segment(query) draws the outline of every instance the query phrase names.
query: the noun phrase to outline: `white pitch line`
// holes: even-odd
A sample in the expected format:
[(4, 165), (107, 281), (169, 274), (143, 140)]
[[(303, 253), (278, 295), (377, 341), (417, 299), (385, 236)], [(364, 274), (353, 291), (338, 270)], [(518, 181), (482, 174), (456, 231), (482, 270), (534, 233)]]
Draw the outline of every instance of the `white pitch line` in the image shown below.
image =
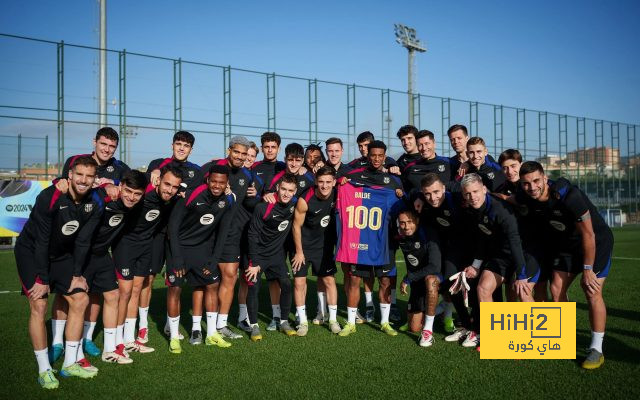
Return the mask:
[(612, 259), (626, 260), (639, 261), (640, 261), (640, 258), (624, 257), (612, 257)]
[(19, 293), (22, 291), (8, 291), (4, 290), (6, 291), (0, 291), (0, 294), (17, 293)]

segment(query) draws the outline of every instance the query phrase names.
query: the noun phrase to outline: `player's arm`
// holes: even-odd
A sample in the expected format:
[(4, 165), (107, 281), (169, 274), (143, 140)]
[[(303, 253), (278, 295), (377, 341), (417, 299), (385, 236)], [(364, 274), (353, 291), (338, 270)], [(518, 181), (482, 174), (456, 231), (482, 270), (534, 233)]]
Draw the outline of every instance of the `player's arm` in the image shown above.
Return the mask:
[[(215, 244), (212, 256), (212, 260), (211, 265), (217, 265), (221, 257), (228, 234), (231, 229), (231, 223), (234, 219), (235, 214), (238, 206), (236, 202), (231, 202), (228, 209), (224, 212), (216, 228)], [(228, 197), (233, 198), (233, 195)]]
[(601, 282), (593, 271), (593, 264), (595, 260), (596, 247), (595, 240), (595, 235), (589, 211), (585, 212), (576, 223), (576, 228), (580, 234), (581, 238), (583, 253), (583, 263), (584, 267), (582, 279), (584, 285), (591, 294), (595, 294), (601, 290)]
[(305, 264), (305, 260), (302, 243), (302, 235), (301, 233), (302, 229), (308, 209), (308, 205), (304, 199), (305, 198), (299, 198), (296, 205), (292, 229), (292, 233), (296, 251), (292, 261), (292, 269), (295, 273)]
[(517, 294), (522, 298), (524, 293), (526, 295), (531, 295), (531, 288), (528, 282), (528, 277), (526, 271), (526, 262), (519, 233), (516, 216), (511, 211), (510, 207), (507, 204), (503, 211), (498, 216), (500, 225), (503, 232), (508, 243), (512, 258), (516, 268), (516, 280), (514, 284)]
[(181, 224), (187, 213), (187, 202), (185, 198), (179, 198), (173, 208), (169, 216), (167, 231), (168, 233), (169, 242), (172, 258), (172, 264), (174, 271), (178, 276), (182, 276), (182, 274), (186, 273), (185, 267), (185, 263), (180, 244), (179, 233)]
[(442, 256), (439, 237), (436, 229), (431, 228), (425, 229), (426, 245), (427, 247), (428, 257), (427, 261), (429, 266), (431, 266), (436, 270), (441, 270), (442, 260)]
[[(263, 217), (265, 210), (265, 205), (262, 203), (256, 207), (252, 215), (248, 230), (249, 258), (251, 262), (255, 262), (255, 260), (259, 250), (258, 246), (260, 238), (260, 234), (264, 224)], [(248, 267), (245, 274), (248, 280), (255, 281), (262, 268), (254, 263), (252, 266)]]
[[(53, 214), (49, 207), (52, 197), (49, 193), (55, 193), (47, 191), (38, 195), (34, 207), (34, 209), (30, 217), (34, 220), (36, 228), (35, 237), (34, 239), (35, 243), (34, 256), (37, 275), (44, 284), (48, 285), (49, 281), (49, 247), (53, 218)], [(57, 203), (54, 207), (58, 207)]]
[(76, 237), (74, 245), (74, 254), (73, 252), (74, 263), (71, 283), (69, 287), (69, 292), (73, 291), (74, 289), (79, 288), (86, 291), (88, 287), (85, 279), (82, 275), (82, 270), (88, 258), (89, 253), (94, 235), (100, 224), (104, 209), (104, 208), (93, 202), (94, 208), (89, 219), (81, 228)]

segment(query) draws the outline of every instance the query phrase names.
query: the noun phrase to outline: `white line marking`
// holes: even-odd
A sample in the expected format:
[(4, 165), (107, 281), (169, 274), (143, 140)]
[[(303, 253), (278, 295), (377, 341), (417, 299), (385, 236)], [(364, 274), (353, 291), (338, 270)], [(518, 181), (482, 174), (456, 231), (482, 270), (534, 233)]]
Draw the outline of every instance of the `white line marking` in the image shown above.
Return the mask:
[(0, 294), (17, 293), (19, 293), (22, 291), (8, 291), (4, 290), (6, 291), (0, 291)]
[(639, 261), (640, 261), (640, 258), (624, 257), (612, 257), (612, 259), (626, 260)]

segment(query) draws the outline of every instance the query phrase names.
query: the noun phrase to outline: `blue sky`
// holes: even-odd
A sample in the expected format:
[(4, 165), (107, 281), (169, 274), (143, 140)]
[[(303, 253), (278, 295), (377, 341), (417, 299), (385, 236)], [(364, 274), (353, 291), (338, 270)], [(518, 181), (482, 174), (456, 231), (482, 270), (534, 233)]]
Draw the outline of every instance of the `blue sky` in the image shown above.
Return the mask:
[[(108, 1), (108, 48), (117, 49), (261, 71), (406, 91), (406, 51), (394, 42), (393, 23), (400, 22), (415, 28), (429, 51), (417, 56), (417, 90), (423, 94), (500, 104), (638, 124), (640, 120), (639, 31), (640, 1), (569, 1), (559, 2), (464, 1), (454, 2), (419, 1), (411, 2), (355, 1), (293, 2), (121, 1)], [(0, 32), (93, 46), (97, 44), (97, 1), (18, 1), (8, 0), (0, 5)], [(46, 84), (40, 97), (19, 91), (29, 68), (16, 70), (26, 53), (5, 39), (1, 39), (0, 77), (0, 104), (55, 103), (47, 99), (56, 91)], [(77, 68), (79, 79), (67, 78), (68, 106), (91, 111), (97, 108), (89, 99), (97, 93), (91, 79), (95, 69), (91, 58), (74, 57), (73, 51), (66, 51), (68, 74)], [(162, 84), (144, 83), (145, 78), (156, 79), (136, 70), (135, 62), (131, 62), (131, 110), (138, 98), (140, 113), (173, 114), (144, 107), (142, 103), (154, 103), (142, 95), (165, 85), (170, 88), (171, 67), (162, 66)], [(306, 126), (307, 106), (296, 99), (287, 104), (288, 91), (307, 90), (306, 83), (300, 87), (281, 85), (278, 108), (282, 114), (281, 125)], [(256, 79), (261, 92), (253, 96), (254, 89), (247, 88), (246, 101), (241, 93), (235, 100), (251, 121), (252, 97), (264, 108), (264, 81)], [(207, 93), (190, 90), (183, 100), (196, 120), (201, 99), (206, 104)], [(357, 122), (364, 128), (380, 129), (380, 115), (364, 111)], [(117, 59), (110, 57), (109, 98), (113, 99), (117, 92)], [(49, 74), (56, 72), (54, 51), (45, 61), (30, 60)], [(185, 82), (186, 89), (208, 84), (200, 78)], [(404, 111), (394, 112), (394, 126), (403, 124)], [(369, 101), (379, 107), (380, 97), (376, 94), (360, 102), (364, 105)], [(440, 132), (439, 114), (430, 120), (435, 127), (423, 126)], [(156, 103), (166, 109), (172, 102), (167, 95)], [(220, 90), (221, 77), (211, 82), (211, 90)], [(0, 119), (0, 126), (8, 124), (15, 128), (17, 121)], [(340, 92), (327, 97), (343, 100), (344, 95)], [(327, 122), (324, 131), (340, 130)], [(341, 113), (336, 125), (343, 124), (344, 111), (335, 111)], [(391, 100), (396, 104), (405, 102), (400, 98)], [(235, 86), (242, 92), (242, 83)], [(39, 92), (30, 88), (24, 92)]]

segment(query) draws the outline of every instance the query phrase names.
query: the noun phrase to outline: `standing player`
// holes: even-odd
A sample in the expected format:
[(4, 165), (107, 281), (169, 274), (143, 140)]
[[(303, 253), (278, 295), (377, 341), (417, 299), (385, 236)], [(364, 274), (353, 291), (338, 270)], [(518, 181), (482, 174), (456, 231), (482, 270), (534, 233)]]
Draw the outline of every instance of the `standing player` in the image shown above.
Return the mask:
[(327, 164), (333, 167), (337, 174), (337, 178), (344, 176), (350, 169), (347, 165), (342, 162), (343, 150), (343, 143), (341, 139), (336, 137), (333, 137), (326, 140), (325, 145), (325, 151), (327, 155)]
[(515, 149), (507, 149), (500, 154), (498, 161), (498, 163), (501, 167), (504, 174), (505, 174), (506, 180), (502, 193), (508, 196), (515, 194), (518, 187), (520, 178), (519, 175), (519, 171), (523, 160), (519, 151)]
[(555, 182), (548, 180), (541, 165), (537, 162), (527, 161), (520, 167), (520, 180), (525, 195), (516, 197), (521, 205), (520, 210), (535, 215), (538, 226), (544, 234), (544, 244), (554, 255), (551, 289), (553, 301), (568, 301), (567, 291), (574, 279), (582, 272), (581, 285), (588, 303), (592, 338), (588, 354), (581, 366), (586, 369), (595, 369), (600, 367), (604, 361), (602, 346), (606, 322), (606, 306), (602, 294), (603, 286), (610, 269), (613, 246), (613, 237), (612, 232), (589, 199), (579, 188), (562, 178)]
[(425, 130), (420, 130), (417, 135), (417, 140), (420, 158), (406, 164), (401, 170), (404, 189), (406, 193), (415, 195), (419, 194), (421, 181), (426, 174), (431, 173), (435, 173), (439, 176), (441, 181), (448, 183), (451, 179), (449, 159), (445, 157), (438, 156), (435, 151), (436, 144), (434, 135), (431, 131)]
[[(397, 198), (403, 195), (400, 179), (395, 176), (383, 171), (386, 154), (386, 145), (380, 141), (372, 141), (368, 146), (368, 162), (367, 167), (354, 168), (343, 180), (338, 195), (338, 203), (336, 207), (339, 218), (336, 222), (341, 228), (338, 235), (338, 248), (335, 260), (350, 265), (350, 280), (348, 300), (348, 321), (340, 333), (341, 337), (356, 332), (355, 323), (357, 308), (360, 296), (360, 282), (362, 278), (379, 279), (379, 295), (381, 314), (381, 330), (391, 336), (398, 335), (388, 322), (391, 307), (390, 284), (390, 277), (394, 269), (392, 261), (389, 256), (388, 229), (393, 207), (400, 203)], [(347, 179), (358, 187), (345, 183)]]
[[(212, 164), (207, 172), (207, 183), (187, 192), (185, 197), (178, 200), (171, 214), (168, 226), (169, 244), (167, 255), (168, 261), (166, 279), (168, 288), (167, 301), (167, 309), (169, 317), (170, 339), (169, 352), (177, 354), (181, 353), (181, 347), (178, 335), (179, 330), (181, 285), (185, 279), (195, 289), (197, 288), (204, 292), (204, 299), (207, 321), (207, 335), (205, 341), (206, 345), (215, 345), (223, 348), (231, 346), (217, 331), (218, 302), (218, 289), (220, 274), (217, 263), (225, 244), (226, 239), (234, 214), (235, 199), (232, 194), (226, 195), (225, 190), (228, 184), (229, 174), (228, 165)], [(200, 328), (200, 320), (202, 316), (202, 297), (193, 303), (193, 313), (194, 325), (191, 335), (191, 343), (195, 345), (203, 343)]]
[(88, 304), (87, 285), (82, 275), (82, 267), (88, 254), (91, 238), (102, 213), (101, 202), (96, 193), (90, 190), (96, 177), (97, 164), (93, 158), (84, 156), (77, 158), (68, 175), (69, 189), (67, 195), (63, 194), (54, 186), (50, 186), (39, 194), (29, 218), (16, 242), (14, 253), (24, 296), (28, 296), (30, 309), (29, 333), (39, 367), (38, 383), (45, 389), (54, 389), (58, 387), (58, 382), (54, 375), (48, 358), (46, 329), (44, 320), (47, 310), (47, 296), (50, 290), (62, 295), (69, 305), (68, 321), (66, 328), (65, 358), (61, 372), (62, 377), (77, 376), (83, 378), (92, 378), (97, 374), (97, 370), (85, 370), (76, 362), (82, 334), (83, 315)]
[(333, 217), (335, 209), (336, 193), (335, 189), (336, 173), (332, 167), (326, 166), (319, 169), (316, 173), (316, 184), (305, 192), (297, 201), (292, 231), (296, 254), (292, 254), (291, 264), (294, 275), (294, 296), (296, 307), (300, 321), (297, 332), (298, 336), (305, 336), (308, 330), (305, 301), (307, 285), (306, 278), (309, 267), (322, 284), (326, 291), (329, 314), (328, 318), (330, 328), (333, 333), (339, 333), (341, 328), (337, 321), (337, 291), (335, 280), (336, 267), (333, 254), (335, 243), (335, 221)]
[(288, 336), (296, 335), (296, 331), (290, 326), (288, 319), (291, 302), (291, 285), (285, 260), (284, 247), (284, 242), (289, 233), (294, 214), (296, 200), (295, 195), (297, 183), (295, 175), (286, 173), (277, 189), (276, 203), (269, 203), (263, 202), (257, 205), (252, 216), (248, 231), (250, 263), (245, 272), (245, 277), (250, 283), (248, 297), (248, 312), (252, 328), (251, 339), (257, 341), (262, 339), (258, 323), (258, 297), (262, 273), (264, 272), (268, 281), (276, 280), (280, 287), (280, 305), (281, 315), (280, 330)]
[(488, 152), (484, 140), (479, 137), (472, 137), (467, 142), (467, 154), (469, 161), (468, 173), (477, 173), (482, 179), (483, 183), (490, 193), (502, 193), (506, 181), (506, 177), (500, 165), (495, 162), (492, 158), (488, 157)]
[(462, 165), (468, 160), (467, 151), (467, 142), (469, 138), (468, 132), (466, 126), (459, 124), (455, 124), (450, 127), (447, 132), (451, 147), (455, 153), (450, 159), (450, 165), (453, 177), (463, 176), (465, 172), (461, 172)]
[(400, 128), (397, 133), (397, 136), (400, 141), (405, 153), (400, 156), (397, 161), (397, 164), (401, 171), (405, 170), (406, 165), (412, 162), (420, 160), (421, 156), (419, 151), (417, 142), (418, 130), (414, 125), (405, 125)]

